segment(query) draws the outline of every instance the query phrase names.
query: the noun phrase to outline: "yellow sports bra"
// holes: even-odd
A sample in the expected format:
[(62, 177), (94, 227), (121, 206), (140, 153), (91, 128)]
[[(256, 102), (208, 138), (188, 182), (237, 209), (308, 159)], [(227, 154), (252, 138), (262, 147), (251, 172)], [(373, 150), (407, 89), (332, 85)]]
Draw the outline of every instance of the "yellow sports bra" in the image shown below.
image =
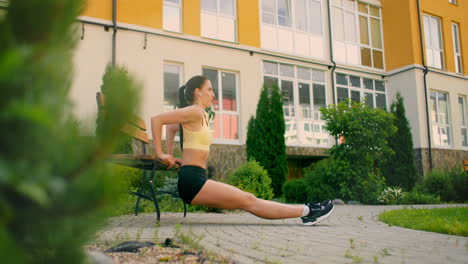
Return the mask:
[(212, 142), (212, 133), (208, 126), (207, 120), (205, 114), (205, 118), (202, 119), (202, 127), (200, 130), (196, 131), (192, 131), (185, 129), (182, 124), (183, 132), (183, 143), (184, 149), (194, 149), (208, 151), (210, 150), (210, 146)]

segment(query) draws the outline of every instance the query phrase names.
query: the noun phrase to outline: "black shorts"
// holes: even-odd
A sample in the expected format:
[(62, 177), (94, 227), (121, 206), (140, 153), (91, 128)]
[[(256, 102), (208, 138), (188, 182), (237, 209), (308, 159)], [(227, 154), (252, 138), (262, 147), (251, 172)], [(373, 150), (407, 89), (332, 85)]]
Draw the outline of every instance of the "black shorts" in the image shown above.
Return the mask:
[(188, 165), (181, 167), (178, 173), (178, 185), (177, 183), (179, 195), (185, 203), (190, 204), (194, 198), (199, 192), (207, 180), (207, 174), (206, 170), (197, 166)]

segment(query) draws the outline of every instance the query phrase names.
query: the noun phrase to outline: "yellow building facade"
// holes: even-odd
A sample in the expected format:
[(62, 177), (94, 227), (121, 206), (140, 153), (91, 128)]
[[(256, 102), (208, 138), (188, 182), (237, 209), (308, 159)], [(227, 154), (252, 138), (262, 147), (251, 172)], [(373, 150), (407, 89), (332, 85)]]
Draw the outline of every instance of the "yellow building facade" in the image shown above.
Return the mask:
[[(290, 178), (302, 176), (301, 168), (326, 155), (326, 150), (337, 142), (324, 130), (319, 108), (346, 99), (364, 101), (372, 107), (388, 109), (398, 91), (404, 96), (407, 112), (411, 125), (420, 174), (432, 167), (455, 165), (468, 158), (466, 142), (466, 97), (468, 93), (467, 63), (465, 53), (468, 43), (466, 29), (468, 20), (462, 15), (468, 13), (466, 2), (453, 4), (446, 0), (407, 0), (152, 0), (133, 1), (124, 0), (107, 1), (89, 0), (82, 14), (78, 19), (80, 40), (75, 56), (76, 75), (72, 96), (82, 117), (92, 117), (95, 112), (94, 96), (99, 87), (104, 69), (109, 62), (126, 66), (143, 84), (144, 100), (141, 111), (145, 119), (174, 107), (178, 88), (193, 75), (204, 74), (216, 85), (215, 119), (212, 126), (215, 132), (214, 154), (209, 162), (218, 178), (224, 178), (228, 172), (245, 161), (245, 145), (247, 121), (254, 114), (262, 84), (279, 84), (283, 94)], [(454, 22), (458, 28), (458, 48), (454, 44), (452, 31)], [(426, 22), (429, 34), (434, 33), (427, 44), (424, 35)], [(423, 56), (421, 51), (420, 30), (423, 32)], [(440, 37), (436, 34), (440, 23)]]

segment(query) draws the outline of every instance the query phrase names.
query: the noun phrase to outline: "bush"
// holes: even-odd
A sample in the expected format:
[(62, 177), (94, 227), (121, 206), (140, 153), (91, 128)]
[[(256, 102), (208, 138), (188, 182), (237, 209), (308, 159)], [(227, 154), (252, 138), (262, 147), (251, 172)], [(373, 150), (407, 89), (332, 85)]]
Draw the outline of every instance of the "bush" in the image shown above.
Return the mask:
[(271, 186), (271, 180), (269, 176), (267, 171), (257, 162), (252, 159), (251, 160), (242, 165), (238, 168), (233, 171), (229, 174), (228, 179), (229, 183), (243, 190), (251, 193), (255, 195), (256, 197), (269, 200), (273, 198), (273, 190)]
[(403, 200), (406, 195), (406, 193), (402, 192), (401, 188), (395, 187), (389, 187), (385, 189), (384, 189), (380, 195), (379, 194), (378, 201), (380, 202), (387, 205), (394, 205), (401, 204)]
[(412, 191), (406, 193), (401, 202), (403, 204), (437, 204), (441, 203), (440, 201), (440, 197), (423, 191), (424, 187), (421, 185), (416, 185), (413, 189)]
[(364, 203), (372, 204), (376, 204), (378, 196), (384, 187), (384, 181), (382, 176), (367, 169), (370, 166), (356, 166), (350, 161), (332, 158), (328, 158), (320, 161), (312, 165), (305, 169), (305, 178), (308, 189), (308, 200), (315, 200), (333, 199), (337, 198), (345, 200), (357, 200)]
[(423, 182), (424, 191), (437, 196), (440, 196), (441, 200), (446, 202), (454, 200), (456, 195), (448, 172), (446, 170), (438, 169), (434, 169), (427, 174), (424, 179)]
[(304, 203), (306, 202), (308, 197), (307, 186), (306, 181), (303, 179), (293, 179), (291, 180), (286, 182), (283, 187), (283, 192), (286, 202), (291, 203)]
[(454, 201), (463, 202), (467, 202), (468, 200), (468, 175), (464, 170), (462, 167), (454, 167), (448, 172), (455, 194), (455, 196)]

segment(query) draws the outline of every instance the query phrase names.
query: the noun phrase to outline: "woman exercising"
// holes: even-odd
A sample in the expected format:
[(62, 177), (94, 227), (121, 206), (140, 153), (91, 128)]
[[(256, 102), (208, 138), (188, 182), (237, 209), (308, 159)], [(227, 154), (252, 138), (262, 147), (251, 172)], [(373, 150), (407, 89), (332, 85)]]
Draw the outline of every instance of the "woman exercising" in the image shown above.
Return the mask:
[[(181, 165), (178, 176), (178, 192), (183, 201), (192, 205), (201, 205), (223, 209), (242, 209), (264, 219), (278, 219), (300, 217), (305, 225), (313, 225), (327, 218), (332, 212), (334, 208), (330, 200), (319, 203), (307, 203), (303, 205), (291, 205), (260, 199), (249, 193), (227, 184), (207, 179), (206, 166), (212, 141), (212, 134), (209, 128), (208, 119), (205, 109), (209, 107), (215, 97), (211, 83), (205, 76), (198, 75), (191, 78), (186, 84), (179, 89), (180, 108), (154, 116), (151, 120), (153, 141), (156, 153), (158, 157), (169, 162), (169, 169), (177, 164)], [(179, 159), (172, 156), (172, 149), (175, 131), (170, 129), (171, 133), (167, 133), (166, 138), (168, 149), (168, 155), (162, 151), (162, 126), (167, 125), (172, 128), (176, 127), (181, 123), (181, 143), (183, 147), (183, 158)]]

